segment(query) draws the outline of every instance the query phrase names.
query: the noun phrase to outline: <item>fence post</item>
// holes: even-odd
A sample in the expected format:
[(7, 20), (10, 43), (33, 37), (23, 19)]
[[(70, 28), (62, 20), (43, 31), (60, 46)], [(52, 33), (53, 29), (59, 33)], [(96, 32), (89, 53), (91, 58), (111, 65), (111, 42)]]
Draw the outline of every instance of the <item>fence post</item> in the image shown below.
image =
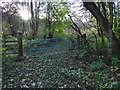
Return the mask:
[(20, 32), (19, 31), (17, 36), (18, 42), (18, 56), (23, 56), (23, 52), (22, 43), (22, 33)]

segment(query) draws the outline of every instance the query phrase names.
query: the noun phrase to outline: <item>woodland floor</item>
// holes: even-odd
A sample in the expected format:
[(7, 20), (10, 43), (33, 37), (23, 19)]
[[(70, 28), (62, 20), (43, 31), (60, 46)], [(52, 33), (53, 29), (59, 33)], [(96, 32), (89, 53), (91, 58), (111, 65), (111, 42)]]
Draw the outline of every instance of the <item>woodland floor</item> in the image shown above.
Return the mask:
[(74, 76), (77, 75), (78, 69), (83, 66), (85, 65), (79, 60), (75, 59), (76, 55), (75, 55), (74, 51), (72, 52), (63, 52), (58, 54), (42, 56), (38, 58), (33, 58), (31, 59), (25, 58), (25, 60), (21, 61), (7, 61), (7, 63), (4, 63), (3, 66), (3, 88), (35, 88), (50, 87), (57, 88), (57, 87), (61, 88), (66, 87), (71, 88), (76, 87), (80, 87), (79, 82), (79, 80)]

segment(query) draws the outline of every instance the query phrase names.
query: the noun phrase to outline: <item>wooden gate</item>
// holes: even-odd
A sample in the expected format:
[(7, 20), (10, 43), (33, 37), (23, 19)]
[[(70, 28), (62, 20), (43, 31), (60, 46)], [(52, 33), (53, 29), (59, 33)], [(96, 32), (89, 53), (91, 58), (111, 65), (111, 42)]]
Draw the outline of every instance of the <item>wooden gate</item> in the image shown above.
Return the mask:
[(18, 39), (10, 35), (3, 35), (2, 44), (2, 46), (5, 50), (1, 53), (4, 55), (17, 55), (18, 54), (18, 50), (17, 52), (18, 48), (17, 46), (18, 46), (17, 40)]

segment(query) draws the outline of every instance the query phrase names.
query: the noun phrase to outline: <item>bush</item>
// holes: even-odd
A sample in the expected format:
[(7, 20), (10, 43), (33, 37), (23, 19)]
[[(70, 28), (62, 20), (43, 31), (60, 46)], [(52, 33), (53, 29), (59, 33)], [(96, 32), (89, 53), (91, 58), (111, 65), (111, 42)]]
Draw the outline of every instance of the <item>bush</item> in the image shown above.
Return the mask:
[[(120, 83), (118, 79), (120, 78), (117, 76), (118, 74), (119, 73), (115, 71), (119, 69), (117, 68), (116, 68), (113, 66), (108, 66), (103, 62), (105, 61), (101, 59), (97, 59), (99, 60), (94, 61), (90, 64), (89, 65), (89, 69), (86, 70), (81, 68), (78, 70), (78, 76), (82, 86), (83, 86), (87, 87), (85, 88), (90, 87), (94, 89), (107, 89), (105, 88), (110, 89), (114, 88), (112, 89), (118, 89), (119, 87), (119, 85)], [(118, 58), (117, 57), (113, 57), (112, 59), (113, 65), (117, 66), (116, 65), (118, 61), (119, 62)]]
[(112, 60), (112, 64), (113, 66), (117, 66), (120, 67), (120, 59), (117, 57), (112, 57), (111, 60)]

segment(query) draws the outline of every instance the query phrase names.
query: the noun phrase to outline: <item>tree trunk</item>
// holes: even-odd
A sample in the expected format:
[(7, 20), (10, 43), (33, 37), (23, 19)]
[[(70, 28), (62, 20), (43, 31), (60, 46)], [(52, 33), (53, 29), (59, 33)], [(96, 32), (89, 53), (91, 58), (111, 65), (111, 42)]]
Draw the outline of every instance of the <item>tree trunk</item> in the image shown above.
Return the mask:
[(110, 17), (109, 30), (109, 34), (108, 47), (108, 54), (107, 58), (108, 62), (107, 60), (108, 64), (112, 64), (111, 63), (110, 61), (112, 60), (110, 60), (112, 55), (112, 35), (113, 21), (113, 3), (111, 1), (109, 4)]
[[(95, 4), (94, 2), (83, 2), (85, 7), (87, 8), (98, 21), (100, 25), (100, 26), (102, 29), (104, 33), (108, 40), (109, 38), (109, 23), (107, 19), (102, 15), (98, 8)], [(114, 54), (118, 54), (119, 52), (120, 46), (119, 48), (120, 44), (113, 31), (112, 32), (112, 36), (113, 34), (112, 39), (113, 41), (112, 46), (113, 52)]]
[(34, 20), (34, 16), (33, 5), (33, 1), (31, 0), (31, 14), (32, 26), (32, 31), (33, 37), (32, 37), (34, 40), (35, 36), (35, 27)]
[(37, 2), (35, 2), (35, 33), (36, 35), (39, 28), (39, 13), (40, 3), (39, 1), (39, 6), (37, 6)]
[(22, 33), (18, 32), (18, 56), (23, 56), (23, 52), (22, 43)]
[(53, 35), (51, 29), (52, 29), (52, 25), (51, 14), (51, 7), (52, 7), (50, 2), (48, 2), (47, 10), (48, 12), (48, 29), (49, 31), (48, 38), (53, 38)]

